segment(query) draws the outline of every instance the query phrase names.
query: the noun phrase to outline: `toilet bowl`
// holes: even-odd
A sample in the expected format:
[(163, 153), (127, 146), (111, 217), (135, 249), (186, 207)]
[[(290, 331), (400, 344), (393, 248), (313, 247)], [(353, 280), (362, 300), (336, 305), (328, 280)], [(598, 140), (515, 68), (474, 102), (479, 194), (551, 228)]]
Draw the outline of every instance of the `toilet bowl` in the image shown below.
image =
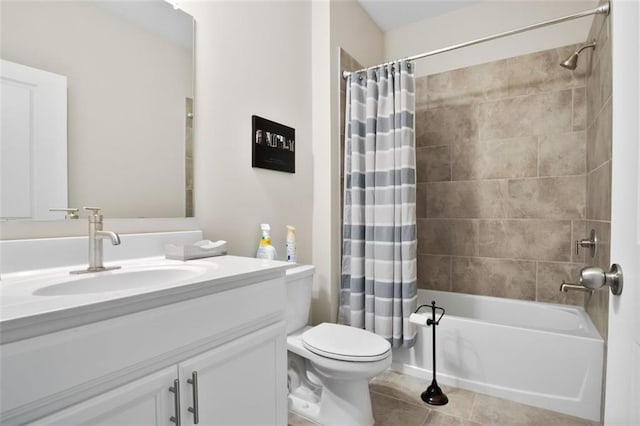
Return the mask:
[(367, 331), (344, 325), (325, 323), (312, 327), (307, 325), (311, 296), (314, 266), (300, 266), (287, 270), (287, 325), (289, 409), (295, 413), (327, 426), (336, 425), (373, 425), (374, 423), (368, 386), (370, 380), (391, 366), (391, 350), (389, 342), (383, 338)]

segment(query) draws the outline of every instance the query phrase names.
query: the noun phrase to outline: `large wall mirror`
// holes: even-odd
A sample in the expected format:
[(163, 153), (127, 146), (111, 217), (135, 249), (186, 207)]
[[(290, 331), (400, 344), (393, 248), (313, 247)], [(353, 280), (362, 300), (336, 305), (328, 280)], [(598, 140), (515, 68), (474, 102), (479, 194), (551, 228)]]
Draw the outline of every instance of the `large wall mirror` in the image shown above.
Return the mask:
[[(3, 0), (1, 5), (2, 111), (2, 219), (64, 219), (64, 212), (50, 212), (49, 208), (95, 206), (101, 207), (107, 218), (174, 217), (193, 217), (193, 176), (191, 131), (193, 92), (193, 51), (194, 23), (192, 17), (163, 0), (123, 1), (46, 1)], [(27, 197), (23, 191), (33, 191)]]

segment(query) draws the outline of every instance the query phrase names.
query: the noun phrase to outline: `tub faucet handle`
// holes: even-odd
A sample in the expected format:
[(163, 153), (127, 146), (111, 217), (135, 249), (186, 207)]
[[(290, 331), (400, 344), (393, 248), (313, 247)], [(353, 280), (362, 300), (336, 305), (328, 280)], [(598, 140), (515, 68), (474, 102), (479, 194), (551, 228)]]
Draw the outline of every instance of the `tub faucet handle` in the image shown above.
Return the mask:
[(578, 240), (575, 241), (576, 255), (579, 255), (579, 251), (580, 247), (585, 248), (590, 248), (590, 254), (591, 258), (594, 258), (597, 251), (598, 239), (596, 233), (594, 229), (592, 229), (589, 238)]
[(605, 272), (602, 268), (596, 267), (586, 267), (581, 270), (579, 283), (584, 287), (595, 290), (599, 289), (605, 286), (609, 287), (614, 295), (620, 295), (623, 288), (623, 276), (621, 267), (617, 264), (612, 264), (609, 272)]

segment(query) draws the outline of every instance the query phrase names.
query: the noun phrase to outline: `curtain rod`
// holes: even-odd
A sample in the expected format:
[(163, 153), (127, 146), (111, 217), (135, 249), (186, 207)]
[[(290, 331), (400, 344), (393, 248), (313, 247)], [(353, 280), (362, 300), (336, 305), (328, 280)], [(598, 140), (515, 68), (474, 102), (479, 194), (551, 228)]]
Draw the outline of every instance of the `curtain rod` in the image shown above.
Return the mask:
[[(596, 14), (609, 14), (610, 10), (610, 3), (608, 2), (598, 7), (573, 14), (516, 29), (503, 32), (466, 42), (412, 56), (401, 59), (401, 60), (412, 61), (477, 44), (512, 35), (572, 20)], [(353, 73), (357, 73), (362, 72), (382, 66), (389, 65), (398, 62), (399, 60), (395, 60), (351, 72), (347, 71), (343, 71), (343, 78), (346, 79)]]

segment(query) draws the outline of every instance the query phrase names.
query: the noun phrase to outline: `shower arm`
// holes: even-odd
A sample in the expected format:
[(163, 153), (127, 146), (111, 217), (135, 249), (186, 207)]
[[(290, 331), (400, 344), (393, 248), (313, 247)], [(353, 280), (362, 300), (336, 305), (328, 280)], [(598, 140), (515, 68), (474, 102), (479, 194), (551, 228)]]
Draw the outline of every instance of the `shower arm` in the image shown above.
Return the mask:
[(577, 19), (596, 14), (603, 14), (608, 15), (610, 11), (610, 3), (608, 2), (595, 8), (558, 18), (542, 22), (488, 36), (428, 52), (400, 59), (353, 71), (343, 71), (342, 75), (345, 80), (352, 74), (363, 72), (383, 66), (390, 65), (402, 60), (405, 61), (411, 61), (470, 46), (524, 32)]

